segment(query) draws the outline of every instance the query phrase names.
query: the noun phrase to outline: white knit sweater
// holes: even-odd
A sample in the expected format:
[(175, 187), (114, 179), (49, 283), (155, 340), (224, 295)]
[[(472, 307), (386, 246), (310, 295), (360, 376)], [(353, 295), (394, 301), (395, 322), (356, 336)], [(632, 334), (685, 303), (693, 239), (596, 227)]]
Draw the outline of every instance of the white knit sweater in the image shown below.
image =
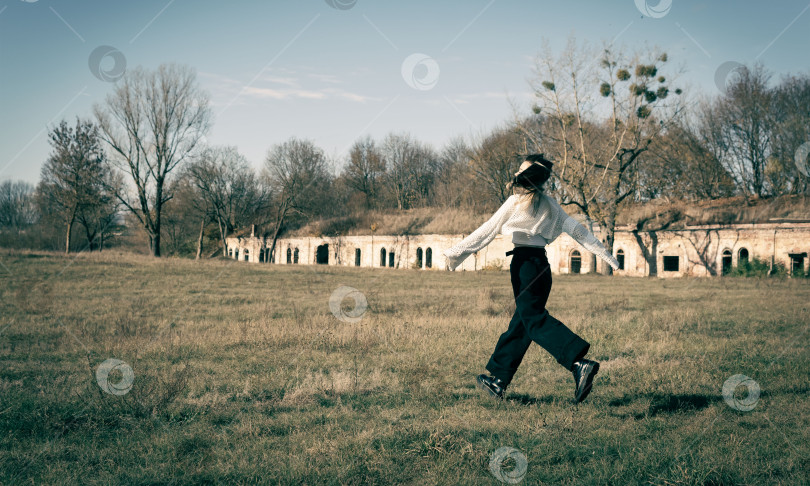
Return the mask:
[(469, 255), (478, 251), (490, 243), (497, 234), (512, 235), (512, 242), (517, 245), (544, 246), (550, 243), (564, 231), (589, 251), (602, 258), (616, 270), (619, 266), (618, 261), (611, 255), (597, 238), (578, 222), (567, 214), (552, 196), (544, 194), (537, 216), (532, 214), (531, 196), (527, 194), (516, 195), (509, 197), (490, 219), (456, 245), (444, 251), (450, 269), (454, 269), (464, 261)]

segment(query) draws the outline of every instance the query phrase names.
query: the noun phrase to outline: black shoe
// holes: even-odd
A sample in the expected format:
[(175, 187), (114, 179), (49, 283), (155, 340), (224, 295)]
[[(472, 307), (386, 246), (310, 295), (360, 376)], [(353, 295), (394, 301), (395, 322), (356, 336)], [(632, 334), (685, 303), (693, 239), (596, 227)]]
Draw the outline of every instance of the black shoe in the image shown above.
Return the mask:
[(587, 397), (591, 390), (594, 377), (597, 373), (600, 366), (598, 362), (582, 358), (573, 364), (573, 373), (576, 387), (575, 392), (575, 401), (578, 403), (582, 401)]
[(482, 374), (477, 377), (477, 385), (481, 388), (489, 392), (494, 397), (503, 399), (507, 384), (497, 378), (489, 376), (485, 374)]

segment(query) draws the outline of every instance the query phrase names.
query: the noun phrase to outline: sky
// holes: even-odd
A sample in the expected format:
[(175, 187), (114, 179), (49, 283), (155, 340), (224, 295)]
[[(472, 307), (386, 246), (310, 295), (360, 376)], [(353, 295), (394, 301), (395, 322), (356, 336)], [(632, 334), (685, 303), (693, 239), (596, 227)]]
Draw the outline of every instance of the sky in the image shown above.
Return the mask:
[(211, 144), (236, 146), (258, 170), (269, 148), (294, 136), (312, 141), (337, 160), (344, 158), (355, 139), (367, 135), (379, 140), (391, 132), (408, 134), (439, 149), (454, 137), (472, 138), (510, 120), (516, 111), (530, 110), (534, 58), (543, 52), (544, 42), (557, 54), (570, 37), (597, 45), (608, 44), (621, 48), (658, 47), (669, 54), (670, 64), (685, 68), (678, 82), (693, 95), (716, 95), (719, 91), (715, 77), (733, 63), (762, 63), (778, 80), (781, 75), (810, 71), (810, 3), (803, 1), (582, 0), (575, 2), (520, 0), (391, 1), (387, 0), (265, 0), (261, 1), (165, 0), (0, 0), (0, 179), (22, 180), (35, 184), (50, 152), (47, 132), (63, 119), (91, 118), (94, 103), (102, 103), (126, 70), (139, 66), (151, 69), (169, 61), (191, 66), (201, 87), (209, 93), (215, 122), (206, 140)]

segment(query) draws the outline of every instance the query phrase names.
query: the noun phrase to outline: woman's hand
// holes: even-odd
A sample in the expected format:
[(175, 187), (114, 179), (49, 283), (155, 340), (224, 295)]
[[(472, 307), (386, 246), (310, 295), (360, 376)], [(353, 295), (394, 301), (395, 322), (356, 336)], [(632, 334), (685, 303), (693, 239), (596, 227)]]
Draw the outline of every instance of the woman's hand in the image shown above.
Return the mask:
[(451, 250), (446, 250), (442, 253), (445, 257), (446, 269), (450, 270), (454, 270), (464, 259), (460, 256), (456, 256), (451, 253), (447, 253)]

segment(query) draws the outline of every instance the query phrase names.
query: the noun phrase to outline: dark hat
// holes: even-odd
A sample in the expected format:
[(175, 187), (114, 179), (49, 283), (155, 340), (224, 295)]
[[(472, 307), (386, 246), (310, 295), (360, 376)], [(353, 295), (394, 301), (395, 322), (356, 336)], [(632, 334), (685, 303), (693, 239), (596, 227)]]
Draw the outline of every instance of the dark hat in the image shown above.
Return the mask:
[(525, 160), (533, 163), (529, 167), (517, 174), (513, 179), (513, 184), (527, 188), (535, 187), (539, 187), (547, 181), (551, 174), (551, 169), (553, 163), (544, 158), (542, 154), (530, 154)]
[(539, 153), (535, 154), (530, 154), (525, 157), (525, 160), (533, 163), (538, 164), (550, 171), (551, 171), (553, 164), (551, 161), (545, 158), (543, 153)]

